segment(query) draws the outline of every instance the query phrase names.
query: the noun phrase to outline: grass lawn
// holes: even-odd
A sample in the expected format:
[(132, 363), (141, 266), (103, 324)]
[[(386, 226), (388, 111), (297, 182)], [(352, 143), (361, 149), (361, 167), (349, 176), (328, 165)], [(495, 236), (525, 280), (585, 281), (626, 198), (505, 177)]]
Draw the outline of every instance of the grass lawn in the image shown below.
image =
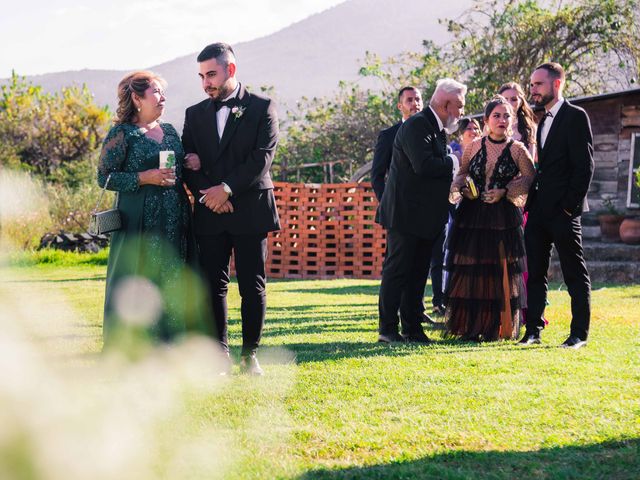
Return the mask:
[[(268, 286), (268, 310), (260, 357), (267, 376), (256, 379), (239, 375), (213, 381), (207, 389), (188, 389), (179, 396), (183, 409), (154, 424), (149, 471), (157, 478), (409, 479), (420, 478), (457, 479), (473, 478), (640, 479), (640, 367), (639, 350), (640, 286), (594, 286), (589, 346), (576, 352), (557, 348), (569, 333), (569, 296), (559, 285), (552, 286), (547, 316), (550, 321), (541, 345), (523, 349), (510, 342), (475, 344), (443, 340), (438, 332), (426, 332), (438, 342), (431, 346), (376, 344), (378, 281), (340, 280), (320, 281), (271, 281)], [(19, 309), (46, 366), (56, 372), (77, 372), (81, 376), (101, 362), (101, 322), (105, 266), (85, 264), (77, 266), (25, 265), (3, 270), (0, 291), (1, 305)], [(24, 447), (8, 451), (14, 460), (0, 460), (0, 478), (80, 478), (69, 476), (4, 476), (12, 471), (37, 471), (39, 464), (29, 466), (31, 454), (49, 458), (46, 453)], [(240, 343), (239, 299), (235, 285), (229, 294), (232, 354), (237, 355)], [(119, 382), (112, 377), (87, 380), (84, 388), (92, 392), (112, 389)], [(66, 428), (82, 432), (87, 443), (96, 431), (61, 423), (54, 445), (65, 445)], [(136, 398), (117, 396), (126, 409), (137, 411), (143, 392), (138, 391)], [(24, 389), (30, 388), (28, 370), (23, 375), (13, 362), (14, 382), (24, 381)], [(12, 416), (27, 426), (33, 411), (19, 410)], [(38, 430), (26, 427), (28, 444), (40, 444)], [(144, 478), (128, 470), (129, 475), (97, 475), (92, 478)], [(114, 443), (129, 439), (134, 447), (135, 432), (129, 432)], [(0, 400), (12, 398), (2, 386), (0, 380)], [(93, 410), (92, 419), (101, 414), (82, 404), (77, 409)], [(155, 383), (148, 383), (147, 391), (157, 392)], [(141, 374), (139, 368), (120, 375)], [(6, 453), (0, 435), (0, 454)], [(136, 369), (146, 361), (137, 358)], [(176, 366), (177, 360), (160, 364)]]

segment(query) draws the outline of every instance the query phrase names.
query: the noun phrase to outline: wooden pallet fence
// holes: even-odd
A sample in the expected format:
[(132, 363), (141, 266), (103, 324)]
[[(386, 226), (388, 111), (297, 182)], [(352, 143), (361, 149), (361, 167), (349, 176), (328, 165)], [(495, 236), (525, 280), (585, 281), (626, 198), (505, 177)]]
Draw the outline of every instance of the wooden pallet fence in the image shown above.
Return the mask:
[(267, 274), (269, 278), (315, 279), (338, 278), (380, 278), (385, 247), (385, 232), (375, 221), (377, 201), (369, 183), (311, 184), (276, 182), (274, 191), (282, 227), (281, 231), (270, 234), (268, 238), (269, 255), (267, 265)]

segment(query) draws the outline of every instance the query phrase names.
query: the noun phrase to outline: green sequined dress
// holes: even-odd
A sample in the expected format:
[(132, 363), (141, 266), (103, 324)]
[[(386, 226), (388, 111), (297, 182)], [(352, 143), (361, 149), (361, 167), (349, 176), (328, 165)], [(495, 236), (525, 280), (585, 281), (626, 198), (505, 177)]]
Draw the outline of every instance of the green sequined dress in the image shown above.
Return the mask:
[[(194, 309), (187, 297), (195, 278), (185, 266), (193, 261), (195, 249), (191, 230), (191, 213), (188, 198), (181, 181), (184, 153), (179, 136), (171, 124), (160, 123), (164, 136), (160, 143), (146, 136), (139, 127), (129, 124), (116, 125), (109, 132), (103, 144), (98, 171), (98, 183), (102, 188), (110, 174), (108, 189), (118, 191), (118, 208), (121, 213), (123, 228), (112, 234), (107, 271), (103, 331), (106, 346), (123, 325), (135, 324), (155, 340), (171, 340), (188, 329), (190, 321), (189, 312)], [(159, 151), (170, 150), (175, 152), (177, 181), (174, 186), (138, 185), (138, 172), (159, 167)]]

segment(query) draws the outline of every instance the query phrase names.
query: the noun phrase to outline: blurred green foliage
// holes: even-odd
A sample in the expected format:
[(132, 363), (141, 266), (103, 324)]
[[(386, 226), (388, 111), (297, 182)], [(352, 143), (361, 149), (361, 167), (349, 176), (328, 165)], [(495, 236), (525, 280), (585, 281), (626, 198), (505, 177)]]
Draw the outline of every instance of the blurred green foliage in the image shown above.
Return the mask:
[(95, 181), (98, 150), (105, 136), (111, 117), (107, 107), (99, 107), (86, 87), (66, 87), (55, 93), (45, 93), (42, 88), (13, 73), (7, 84), (0, 88), (0, 168), (27, 173), (46, 198), (45, 204), (39, 203), (28, 210), (29, 214), (13, 219), (4, 226), (4, 233), (10, 236), (13, 243), (24, 248), (32, 248), (38, 245), (40, 236), (49, 231), (86, 231), (90, 211), (94, 206), (100, 192)]
[(67, 167), (72, 163), (84, 159), (98, 148), (104, 137), (110, 118), (108, 108), (96, 106), (92, 95), (86, 87), (66, 87), (55, 93), (45, 93), (40, 86), (35, 86), (13, 72), (8, 84), (2, 86), (0, 98), (0, 142), (3, 146), (0, 152), (0, 163), (28, 170), (52, 180), (60, 179), (53, 176), (59, 168)]

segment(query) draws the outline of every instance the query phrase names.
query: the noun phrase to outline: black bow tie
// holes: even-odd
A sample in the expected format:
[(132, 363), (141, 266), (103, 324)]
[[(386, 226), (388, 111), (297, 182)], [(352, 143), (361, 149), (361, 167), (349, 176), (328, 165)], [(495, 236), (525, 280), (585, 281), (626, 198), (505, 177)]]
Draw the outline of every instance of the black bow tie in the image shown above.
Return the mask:
[(540, 122), (540, 126), (541, 125), (545, 122), (547, 118), (553, 118), (553, 114), (550, 112), (546, 112), (542, 117)]
[(233, 108), (235, 106), (239, 105), (237, 98), (238, 97), (234, 97), (225, 101), (214, 101), (215, 109), (216, 107), (216, 112), (220, 110), (223, 107)]

